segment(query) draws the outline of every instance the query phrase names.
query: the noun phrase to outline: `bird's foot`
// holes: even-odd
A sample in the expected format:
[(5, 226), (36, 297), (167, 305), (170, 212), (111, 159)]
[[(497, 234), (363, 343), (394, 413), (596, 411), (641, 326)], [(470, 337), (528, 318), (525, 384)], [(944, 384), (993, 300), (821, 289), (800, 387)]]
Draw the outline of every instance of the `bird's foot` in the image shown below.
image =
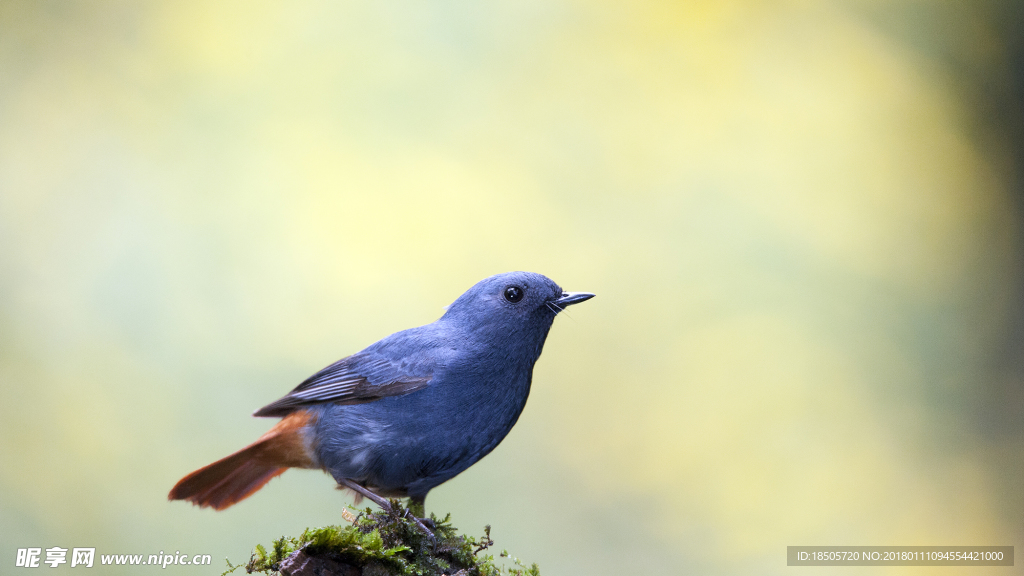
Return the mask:
[[(424, 522), (429, 522), (433, 527), (434, 523), (431, 519), (421, 519), (407, 507), (400, 513), (391, 502), (357, 483), (347, 479), (340, 479), (339, 483), (372, 501), (388, 514), (407, 518), (413, 521), (417, 526), (428, 538), (436, 546), (436, 540), (433, 531), (427, 527)], [(421, 501), (418, 507), (421, 514), (423, 509), (423, 505)], [(416, 506), (415, 501), (412, 506)]]
[(418, 520), (426, 526), (432, 531), (436, 530), (436, 522), (432, 518), (424, 517), (418, 517)]
[(412, 496), (408, 499), (408, 504), (406, 508), (406, 517), (411, 519), (422, 529), (426, 529), (432, 533), (436, 529), (436, 525), (433, 519), (427, 517), (425, 511), (425, 498)]
[[(436, 546), (436, 540), (432, 528), (434, 528), (434, 523), (432, 519), (426, 518), (420, 518), (409, 509), (406, 508), (403, 514), (405, 518), (412, 520), (431, 542), (432, 544)], [(431, 526), (431, 528), (426, 527), (428, 522)]]

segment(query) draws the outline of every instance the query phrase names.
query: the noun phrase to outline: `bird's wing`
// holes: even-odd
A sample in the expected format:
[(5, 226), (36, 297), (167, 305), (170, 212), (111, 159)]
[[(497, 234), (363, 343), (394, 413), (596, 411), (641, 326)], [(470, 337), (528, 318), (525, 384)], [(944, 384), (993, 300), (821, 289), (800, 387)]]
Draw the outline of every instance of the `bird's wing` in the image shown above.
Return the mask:
[(253, 416), (285, 416), (299, 407), (322, 403), (355, 404), (370, 402), (384, 397), (403, 395), (424, 388), (432, 377), (419, 370), (412, 370), (382, 355), (365, 351), (345, 358), (323, 369), (307, 379), (284, 397), (256, 411)]

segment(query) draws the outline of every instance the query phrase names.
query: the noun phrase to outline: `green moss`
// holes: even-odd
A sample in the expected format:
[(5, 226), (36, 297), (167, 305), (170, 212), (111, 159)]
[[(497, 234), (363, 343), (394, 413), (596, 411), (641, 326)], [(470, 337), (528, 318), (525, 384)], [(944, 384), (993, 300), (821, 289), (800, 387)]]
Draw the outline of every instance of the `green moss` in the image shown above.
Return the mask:
[(499, 556), (509, 558), (511, 565), (503, 566), (496, 564), (493, 555), (485, 553), (494, 544), (490, 537), (490, 526), (485, 527), (484, 536), (477, 538), (460, 535), (450, 521), (450, 514), (441, 520), (432, 514), (433, 538), (424, 533), (413, 520), (405, 515), (406, 509), (392, 499), (393, 512), (352, 509), (358, 513), (351, 525), (306, 529), (299, 537), (283, 537), (275, 541), (270, 552), (261, 545), (257, 544), (248, 564), (231, 566), (224, 575), (244, 567), (247, 573), (278, 574), (283, 560), (300, 551), (315, 561), (336, 562), (367, 569), (364, 573), (418, 576), (438, 576), (458, 573), (462, 576), (540, 576), (537, 564), (528, 567), (504, 551)]

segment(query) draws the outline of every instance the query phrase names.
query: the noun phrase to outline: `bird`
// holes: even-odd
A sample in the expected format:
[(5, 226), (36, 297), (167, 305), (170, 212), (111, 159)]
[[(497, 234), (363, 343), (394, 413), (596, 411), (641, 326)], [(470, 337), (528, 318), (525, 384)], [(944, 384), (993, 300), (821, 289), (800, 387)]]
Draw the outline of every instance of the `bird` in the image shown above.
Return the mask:
[(427, 492), (461, 473), (492, 451), (509, 433), (525, 407), (531, 386), (533, 369), (555, 318), (564, 308), (593, 298), (593, 293), (566, 292), (544, 275), (528, 272), (509, 272), (482, 279), (457, 298), (437, 321), (395, 333), (316, 372), (283, 397), (254, 412), (253, 417), (281, 417), (271, 429), (249, 446), (184, 476), (171, 490), (167, 499), (188, 501), (199, 506), (222, 510), (244, 500), (289, 468), (319, 469), (329, 473), (341, 488), (355, 491), (357, 504), (362, 495), (389, 509), (387, 498), (409, 497), (411, 507), (423, 511)]

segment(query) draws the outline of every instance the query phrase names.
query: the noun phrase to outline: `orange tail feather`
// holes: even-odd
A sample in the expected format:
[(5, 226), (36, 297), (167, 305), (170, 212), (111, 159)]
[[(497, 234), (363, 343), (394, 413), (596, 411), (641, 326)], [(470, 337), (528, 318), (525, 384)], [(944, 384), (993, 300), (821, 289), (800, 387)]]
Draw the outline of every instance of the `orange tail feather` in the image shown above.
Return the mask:
[(303, 429), (311, 422), (311, 415), (304, 411), (297, 411), (287, 416), (254, 443), (224, 458), (188, 474), (173, 487), (168, 496), (168, 500), (188, 500), (201, 507), (210, 506), (217, 510), (222, 510), (246, 498), (261, 488), (273, 478), (283, 473), (290, 467), (311, 468), (315, 466), (304, 439)]

